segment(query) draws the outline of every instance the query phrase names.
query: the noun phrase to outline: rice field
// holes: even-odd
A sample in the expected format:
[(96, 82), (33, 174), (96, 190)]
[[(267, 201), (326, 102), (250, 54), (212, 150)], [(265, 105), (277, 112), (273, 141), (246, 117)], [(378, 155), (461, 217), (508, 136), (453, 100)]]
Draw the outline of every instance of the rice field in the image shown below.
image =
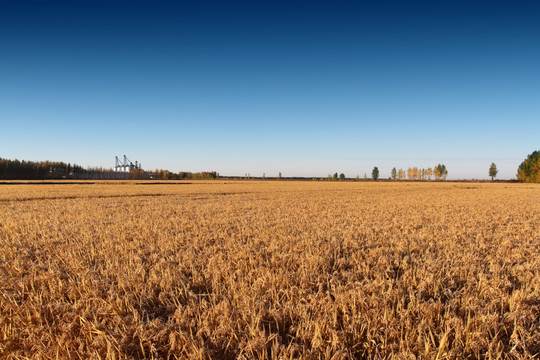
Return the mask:
[(0, 185), (0, 358), (12, 359), (478, 359), (540, 359), (540, 186), (531, 184), (423, 182), (383, 182), (194, 181), (159, 184), (128, 182), (29, 184)]

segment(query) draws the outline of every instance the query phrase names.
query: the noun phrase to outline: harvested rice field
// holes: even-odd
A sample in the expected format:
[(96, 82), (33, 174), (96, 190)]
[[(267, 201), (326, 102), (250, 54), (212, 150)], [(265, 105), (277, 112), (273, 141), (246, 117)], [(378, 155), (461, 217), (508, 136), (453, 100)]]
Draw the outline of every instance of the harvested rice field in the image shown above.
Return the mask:
[(172, 183), (105, 183), (0, 184), (0, 357), (10, 359), (488, 359), (540, 359), (540, 186), (531, 184), (424, 182), (193, 181)]

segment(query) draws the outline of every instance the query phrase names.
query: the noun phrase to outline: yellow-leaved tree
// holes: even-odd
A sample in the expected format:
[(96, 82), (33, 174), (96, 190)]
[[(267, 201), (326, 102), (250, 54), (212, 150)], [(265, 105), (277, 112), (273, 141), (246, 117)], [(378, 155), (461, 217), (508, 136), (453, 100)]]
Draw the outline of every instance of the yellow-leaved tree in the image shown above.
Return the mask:
[(539, 183), (540, 181), (540, 151), (534, 151), (533, 153), (528, 155), (528, 156), (520, 165), (518, 169), (517, 177), (520, 181), (524, 182)]

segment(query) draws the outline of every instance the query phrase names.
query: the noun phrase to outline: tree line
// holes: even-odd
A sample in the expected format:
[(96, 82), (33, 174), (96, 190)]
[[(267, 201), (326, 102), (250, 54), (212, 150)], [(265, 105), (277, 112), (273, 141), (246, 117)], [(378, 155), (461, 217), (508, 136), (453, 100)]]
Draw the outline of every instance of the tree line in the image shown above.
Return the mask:
[(215, 179), (219, 178), (219, 173), (212, 171), (194, 172), (196, 173), (182, 171), (177, 173), (172, 172), (168, 170), (158, 169), (150, 171), (134, 168), (127, 172), (120, 172), (100, 167), (92, 167), (84, 168), (76, 164), (62, 162), (46, 161), (38, 161), (12, 160), (0, 158), (0, 180), (44, 180), (67, 179), (102, 180), (127, 179), (142, 179), (175, 180), (191, 179), (198, 180)]
[(75, 164), (61, 162), (45, 161), (36, 162), (21, 160), (11, 160), (0, 158), (0, 179), (6, 180), (21, 179), (33, 180), (34, 179), (76, 179), (81, 177), (87, 170), (80, 166)]
[(433, 176), (435, 180), (446, 180), (448, 174), (448, 170), (444, 164), (439, 164), (432, 168), (427, 168), (409, 167), (406, 171), (402, 169), (397, 170), (395, 167), (391, 170), (391, 179), (394, 180), (421, 180), (419, 181), (431, 180), (432, 176)]
[[(161, 169), (150, 171), (134, 168), (127, 172), (121, 172), (99, 167), (92, 167), (84, 168), (80, 165), (62, 162), (48, 161), (38, 161), (12, 160), (0, 158), (0, 180), (32, 180), (65, 179), (147, 179), (170, 180), (202, 180), (217, 179), (221, 176), (215, 171), (190, 172), (182, 171), (177, 173)], [(431, 180), (432, 176), (436, 180), (446, 180), (449, 171), (443, 163), (431, 168), (410, 167), (406, 170), (393, 168), (390, 176), (390, 180)], [(517, 180), (524, 182), (540, 182), (540, 151), (534, 151), (520, 164), (517, 174)], [(344, 173), (328, 175), (327, 180), (335, 181), (347, 179)], [(492, 180), (497, 176), (498, 172), (496, 165), (492, 162), (488, 173)], [(380, 174), (379, 169), (375, 166), (372, 171), (371, 179), (378, 180)], [(282, 179), (281, 171), (276, 179)], [(251, 175), (246, 173), (246, 179), (250, 179)], [(263, 174), (262, 179), (266, 179), (267, 175)], [(355, 180), (359, 181), (361, 177), (357, 176)], [(364, 180), (368, 179), (364, 173)]]
[(215, 171), (205, 171), (192, 173), (192, 172), (181, 171), (177, 173), (172, 172), (168, 170), (158, 169), (152, 172), (144, 172), (141, 177), (133, 176), (132, 179), (148, 179), (171, 180), (205, 180), (218, 179), (220, 174)]
[[(421, 180), (419, 181), (431, 180), (432, 176), (436, 180), (446, 180), (448, 174), (448, 170), (444, 164), (439, 164), (432, 168), (427, 168), (409, 167), (407, 170), (392, 168), (390, 178), (390, 180)], [(529, 155), (520, 165), (517, 172), (517, 179), (522, 182), (540, 183), (540, 151), (535, 151)], [(492, 181), (494, 180), (498, 173), (498, 170), (496, 164), (492, 162), (488, 170), (488, 174)], [(337, 171), (333, 176), (328, 175), (328, 180), (345, 180), (346, 176), (342, 173), (338, 176)], [(372, 171), (372, 180), (378, 180), (379, 176), (379, 169), (375, 166)], [(364, 180), (367, 180), (367, 176), (364, 174)], [(355, 180), (360, 180), (358, 175)]]
[[(448, 173), (445, 164), (439, 164), (433, 168), (421, 169), (417, 167), (408, 168), (406, 171), (402, 169), (397, 170), (395, 167), (391, 170), (390, 180), (431, 180), (432, 175), (437, 180), (446, 180)], [(339, 176), (337, 172), (332, 175), (328, 175), (327, 180), (334, 181), (338, 180), (342, 181), (346, 179), (346, 176), (342, 172)], [(371, 177), (372, 180), (379, 180), (380, 172), (376, 165), (372, 170)], [(357, 176), (355, 180), (359, 181), (361, 177)], [(367, 175), (364, 175), (364, 180), (368, 180)]]

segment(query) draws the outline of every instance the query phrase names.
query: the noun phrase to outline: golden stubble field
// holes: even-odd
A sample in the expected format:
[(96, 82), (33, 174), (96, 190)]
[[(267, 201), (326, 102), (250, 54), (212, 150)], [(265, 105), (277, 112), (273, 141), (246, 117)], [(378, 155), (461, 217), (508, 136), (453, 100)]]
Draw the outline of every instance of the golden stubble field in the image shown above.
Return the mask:
[(161, 184), (110, 183), (37, 185), (0, 185), (0, 357), (10, 359), (121, 359), (125, 358), (196, 359), (347, 359), (463, 359), (527, 359), (540, 357), (540, 186), (520, 184), (323, 182), (229, 182), (217, 181)]

